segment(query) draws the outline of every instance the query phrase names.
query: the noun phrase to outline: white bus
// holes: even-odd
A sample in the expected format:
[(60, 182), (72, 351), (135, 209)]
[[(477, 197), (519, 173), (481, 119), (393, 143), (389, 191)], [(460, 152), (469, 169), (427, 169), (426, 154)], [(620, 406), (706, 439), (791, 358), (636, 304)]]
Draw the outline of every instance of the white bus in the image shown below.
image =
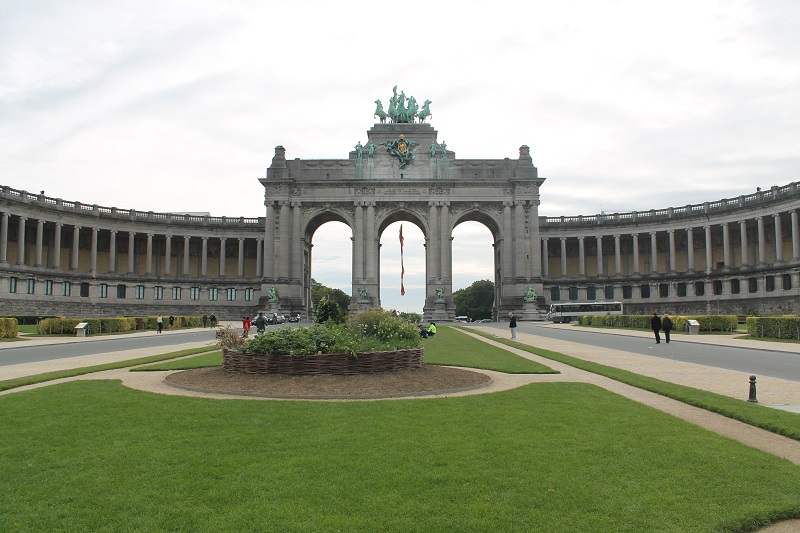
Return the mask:
[(470, 322), (470, 318), (467, 316), (456, 316), (455, 318), (456, 322), (468, 323)]
[(568, 323), (573, 320), (577, 320), (582, 316), (609, 315), (619, 315), (623, 314), (623, 307), (621, 302), (586, 302), (582, 303), (576, 302), (570, 302), (568, 303), (557, 303), (551, 304), (548, 319), (555, 323)]

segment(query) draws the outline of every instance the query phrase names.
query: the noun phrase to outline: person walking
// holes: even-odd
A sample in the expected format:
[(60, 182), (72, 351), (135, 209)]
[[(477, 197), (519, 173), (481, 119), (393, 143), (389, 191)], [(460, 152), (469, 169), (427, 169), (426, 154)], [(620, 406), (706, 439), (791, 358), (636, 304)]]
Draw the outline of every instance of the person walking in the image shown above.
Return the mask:
[(662, 322), (657, 313), (655, 311), (651, 320), (651, 329), (653, 330), (656, 342), (656, 343), (660, 343), (660, 336), (659, 332), (662, 327)]
[(168, 320), (169, 326), (170, 331), (174, 331), (175, 317), (172, 315), (170, 315)]
[(162, 333), (163, 327), (163, 318), (161, 314), (159, 314), (157, 318), (157, 332), (158, 334)]
[(266, 319), (263, 314), (263, 312), (259, 312), (257, 317), (255, 320), (255, 324), (257, 331), (257, 335), (264, 333), (266, 325)]
[(206, 326), (207, 328), (208, 318), (207, 313), (202, 316), (202, 321), (204, 329)]
[(670, 343), (670, 332), (673, 328), (672, 322), (669, 316), (665, 313), (662, 320), (662, 329), (665, 335), (665, 339), (666, 343)]
[(509, 312), (509, 316), (510, 320), (509, 322), (509, 326), (511, 333), (511, 339), (514, 340), (516, 339), (516, 333), (517, 323), (516, 318), (513, 312)]
[(244, 318), (243, 316), (243, 337), (246, 338), (249, 336), (249, 332), (251, 328), (251, 321), (249, 317), (245, 316)]

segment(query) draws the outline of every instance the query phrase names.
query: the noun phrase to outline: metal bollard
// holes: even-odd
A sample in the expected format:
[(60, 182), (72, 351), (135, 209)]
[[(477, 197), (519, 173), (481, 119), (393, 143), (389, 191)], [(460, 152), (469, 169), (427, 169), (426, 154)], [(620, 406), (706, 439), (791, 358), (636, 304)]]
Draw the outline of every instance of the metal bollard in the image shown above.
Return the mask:
[(750, 384), (749, 391), (749, 395), (748, 402), (758, 403), (756, 395), (756, 376), (752, 374), (749, 378)]

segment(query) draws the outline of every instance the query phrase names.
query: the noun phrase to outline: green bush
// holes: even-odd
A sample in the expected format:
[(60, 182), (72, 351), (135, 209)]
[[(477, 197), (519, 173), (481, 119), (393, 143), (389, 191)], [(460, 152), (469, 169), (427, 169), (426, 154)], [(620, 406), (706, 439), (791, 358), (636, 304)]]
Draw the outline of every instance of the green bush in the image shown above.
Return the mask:
[(18, 322), (16, 318), (0, 318), (0, 338), (16, 338), (18, 335)]
[(79, 319), (74, 319), (61, 316), (61, 317), (48, 318), (40, 321), (37, 327), (37, 333), (42, 334), (54, 334), (58, 335), (63, 334), (73, 334), (76, 325), (82, 321)]
[[(673, 323), (673, 329), (677, 331), (685, 331), (687, 321), (691, 319), (699, 322), (701, 331), (724, 331), (729, 332), (736, 331), (738, 327), (738, 321), (736, 315), (692, 315), (688, 316), (670, 316)], [(653, 315), (600, 315), (596, 316), (582, 316), (578, 322), (582, 325), (587, 326), (618, 327), (642, 329), (650, 329), (650, 321)]]
[(363, 335), (375, 337), (384, 342), (398, 342), (403, 343), (419, 341), (419, 333), (415, 324), (401, 318), (391, 311), (386, 311), (379, 308), (374, 308), (351, 315), (348, 319), (348, 325), (358, 331)]
[(746, 317), (746, 324), (748, 335), (755, 337), (763, 337), (783, 339), (793, 339), (800, 340), (800, 317), (796, 316), (776, 316), (772, 317)]

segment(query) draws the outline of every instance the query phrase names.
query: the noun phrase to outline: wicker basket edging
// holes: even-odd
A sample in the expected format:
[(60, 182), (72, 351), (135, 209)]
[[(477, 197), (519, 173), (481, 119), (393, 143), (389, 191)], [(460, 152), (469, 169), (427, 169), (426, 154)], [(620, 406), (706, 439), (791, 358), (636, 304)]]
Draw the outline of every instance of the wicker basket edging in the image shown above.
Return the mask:
[(295, 356), (287, 355), (259, 354), (239, 351), (223, 348), (223, 368), (230, 371), (257, 374), (317, 375), (324, 374), (345, 375), (366, 374), (422, 367), (424, 363), (424, 347), (410, 349), (360, 353), (353, 357), (345, 353)]

